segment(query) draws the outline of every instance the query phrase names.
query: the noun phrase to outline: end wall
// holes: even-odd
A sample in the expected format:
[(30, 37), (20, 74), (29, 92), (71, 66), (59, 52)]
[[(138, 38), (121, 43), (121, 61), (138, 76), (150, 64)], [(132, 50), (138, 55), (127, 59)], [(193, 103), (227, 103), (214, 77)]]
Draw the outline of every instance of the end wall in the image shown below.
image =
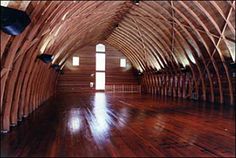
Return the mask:
[[(80, 66), (72, 66), (72, 57), (70, 58), (66, 62), (64, 69), (64, 74), (59, 76), (57, 86), (57, 92), (91, 92), (95, 90), (96, 58), (96, 45), (89, 45), (77, 51), (73, 56), (78, 56), (80, 61)], [(130, 62), (126, 59), (127, 61), (127, 68), (120, 68), (120, 58), (127, 58), (118, 50), (110, 46), (105, 44), (106, 48), (106, 53), (105, 51), (106, 57), (106, 85), (133, 85), (131, 84), (137, 85), (138, 81), (135, 75), (135, 71), (132, 66)], [(94, 85), (91, 89), (90, 82), (94, 82)]]

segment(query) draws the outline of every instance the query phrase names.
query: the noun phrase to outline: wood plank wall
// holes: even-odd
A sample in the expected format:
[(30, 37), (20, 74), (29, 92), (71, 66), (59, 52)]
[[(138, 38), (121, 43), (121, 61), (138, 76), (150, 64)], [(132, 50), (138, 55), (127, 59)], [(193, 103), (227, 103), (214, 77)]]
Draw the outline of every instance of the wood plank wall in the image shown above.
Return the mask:
[(79, 66), (73, 66), (72, 63), (72, 57), (67, 60), (65, 66), (63, 70), (64, 74), (59, 76), (57, 84), (57, 92), (73, 92), (90, 91), (91, 89), (89, 86), (90, 82), (94, 82), (94, 76), (91, 76), (91, 74), (95, 74), (95, 47), (92, 45), (88, 46), (87, 46), (82, 49), (75, 52), (74, 56), (78, 56), (79, 58)]
[[(68, 60), (65, 65), (64, 70), (64, 74), (59, 76), (57, 84), (57, 92), (90, 92), (95, 90), (95, 76), (96, 70), (95, 72), (96, 60), (96, 45), (94, 44), (85, 47), (76, 52), (73, 56), (78, 56), (80, 61), (80, 66), (72, 66), (72, 55)], [(126, 58), (121, 52), (114, 48), (110, 46), (105, 44), (106, 48), (106, 86), (113, 85), (121, 86), (122, 85), (138, 85), (138, 81), (135, 75), (135, 71), (130, 63), (127, 59), (127, 68), (120, 68), (120, 58)], [(94, 85), (91, 89), (90, 82), (94, 82)]]

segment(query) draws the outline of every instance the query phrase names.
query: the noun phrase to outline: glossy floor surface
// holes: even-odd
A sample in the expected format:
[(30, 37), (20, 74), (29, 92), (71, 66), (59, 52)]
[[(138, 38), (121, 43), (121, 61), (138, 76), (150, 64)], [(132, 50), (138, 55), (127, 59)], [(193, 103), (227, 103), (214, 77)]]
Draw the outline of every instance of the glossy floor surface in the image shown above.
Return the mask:
[(17, 127), (13, 127), (9, 133), (1, 136), (1, 156), (62, 156), (66, 157), (73, 156), (133, 156), (164, 156), (171, 157), (188, 156), (207, 157), (211, 156), (216, 157), (231, 157), (235, 156), (235, 108), (228, 106), (205, 104), (197, 102), (176, 100), (169, 98), (162, 98), (145, 95), (133, 94), (111, 94), (97, 93), (95, 94), (63, 94), (59, 95), (51, 101), (42, 106), (20, 123)]

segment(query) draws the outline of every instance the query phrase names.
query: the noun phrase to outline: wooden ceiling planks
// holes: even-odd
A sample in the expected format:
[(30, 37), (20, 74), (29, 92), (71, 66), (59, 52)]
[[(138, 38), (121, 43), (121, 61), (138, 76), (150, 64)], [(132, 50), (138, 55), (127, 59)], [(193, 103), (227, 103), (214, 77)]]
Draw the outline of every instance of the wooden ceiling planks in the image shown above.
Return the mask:
[[(53, 89), (56, 82), (57, 73), (49, 66), (35, 60), (37, 56), (42, 53), (46, 53), (54, 55), (53, 63), (59, 64), (63, 67), (66, 61), (76, 51), (89, 44), (103, 41), (121, 50), (132, 63), (134, 67), (140, 71), (151, 75), (154, 72), (160, 71), (166, 75), (165, 79), (175, 79), (173, 75), (181, 73), (181, 67), (189, 67), (193, 78), (193, 88), (201, 95), (203, 100), (207, 100), (207, 96), (210, 95), (210, 101), (215, 102), (218, 95), (220, 103), (225, 103), (226, 99), (224, 94), (226, 89), (230, 97), (230, 104), (235, 104), (231, 68), (230, 63), (235, 63), (235, 1), (208, 1), (202, 2), (196, 1), (192, 2), (180, 1), (140, 1), (140, 5), (136, 5), (131, 1), (57, 1), (53, 2), (45, 1), (11, 1), (8, 5), (12, 8), (23, 10), (30, 14), (32, 22), (22, 34), (18, 36), (9, 36), (1, 31), (1, 118), (3, 118), (2, 131), (8, 131), (10, 124), (15, 125), (18, 119), (21, 120), (23, 116), (27, 116), (54, 93)], [(144, 82), (150, 84), (155, 84), (159, 82), (156, 77), (148, 76)]]

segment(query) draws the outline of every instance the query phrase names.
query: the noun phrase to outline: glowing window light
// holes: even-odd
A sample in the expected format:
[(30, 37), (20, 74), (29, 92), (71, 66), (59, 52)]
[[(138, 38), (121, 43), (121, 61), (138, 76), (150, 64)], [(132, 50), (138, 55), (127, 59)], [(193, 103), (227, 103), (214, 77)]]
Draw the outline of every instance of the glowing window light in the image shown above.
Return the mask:
[(126, 67), (126, 59), (120, 59), (120, 67)]
[(105, 54), (103, 53), (96, 53), (96, 70), (99, 71), (105, 71)]
[(101, 44), (97, 44), (96, 47), (96, 52), (105, 52), (105, 45)]
[(96, 72), (96, 90), (105, 90), (105, 72)]
[(1, 1), (1, 6), (7, 7), (10, 1)]
[(75, 66), (79, 66), (79, 57), (75, 57), (75, 55), (72, 59), (72, 65)]

